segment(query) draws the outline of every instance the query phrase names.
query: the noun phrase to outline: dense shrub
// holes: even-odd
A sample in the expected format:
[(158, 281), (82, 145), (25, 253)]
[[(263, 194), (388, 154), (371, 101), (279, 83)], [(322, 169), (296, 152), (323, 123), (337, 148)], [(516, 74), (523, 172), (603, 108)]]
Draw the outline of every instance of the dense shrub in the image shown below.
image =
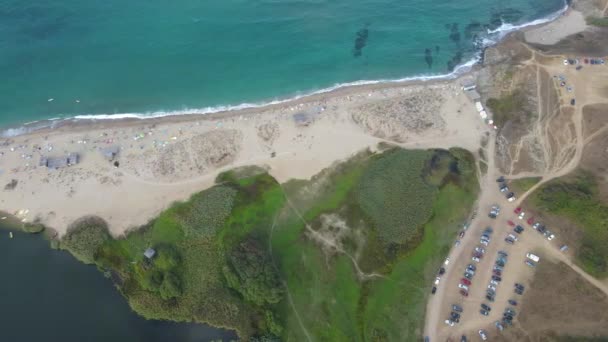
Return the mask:
[(110, 237), (106, 224), (102, 219), (94, 217), (86, 217), (88, 218), (83, 218), (73, 223), (61, 241), (61, 247), (67, 250), (79, 260), (85, 263), (90, 264), (94, 263), (96, 254), (99, 249)]
[(227, 282), (230, 287), (236, 290), (247, 300), (258, 305), (279, 303), (283, 296), (284, 290), (280, 282), (278, 273), (266, 251), (254, 240), (248, 239), (238, 245), (228, 256), (228, 265), (224, 266), (223, 271)]
[(434, 198), (437, 192), (437, 188), (425, 182), (422, 177), (422, 173), (428, 158), (432, 155), (427, 151), (407, 151), (399, 149), (381, 154), (378, 159), (373, 161), (362, 177), (359, 187), (358, 201), (364, 212), (371, 218), (378, 233), (379, 238), (385, 242), (405, 243), (409, 239), (419, 234), (419, 228), (430, 218)]
[(175, 298), (180, 296), (182, 292), (179, 278), (171, 272), (164, 273), (164, 277), (159, 289), (160, 296), (165, 300)]
[(218, 229), (220, 229), (231, 212), (236, 194), (236, 190), (226, 186), (216, 186), (193, 196), (189, 202), (179, 207), (176, 211), (178, 219), (181, 224), (184, 231), (187, 236), (211, 236), (215, 234)]

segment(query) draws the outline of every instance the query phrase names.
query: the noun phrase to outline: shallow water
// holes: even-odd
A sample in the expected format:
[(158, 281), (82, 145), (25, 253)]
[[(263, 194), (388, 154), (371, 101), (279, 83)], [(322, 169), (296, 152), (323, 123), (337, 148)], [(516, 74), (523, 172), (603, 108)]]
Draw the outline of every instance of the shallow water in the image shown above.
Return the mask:
[(186, 342), (205, 341), (222, 338), (226, 341), (235, 337), (234, 333), (197, 324), (177, 323), (161, 321), (148, 321), (136, 315), (129, 307), (126, 301), (113, 286), (110, 280), (105, 278), (94, 266), (88, 266), (76, 261), (68, 252), (51, 250), (48, 242), (40, 236), (14, 232), (14, 238), (10, 240), (8, 230), (0, 229), (0, 267), (2, 274), (0, 285), (0, 341), (20, 342), (43, 341), (80, 342), (84, 341), (115, 342), (151, 342), (182, 341)]
[(456, 0), (438, 1), (416, 0), (183, 0), (177, 5), (164, 1), (0, 0), (0, 126), (48, 118), (87, 114), (164, 111), (264, 101), (291, 96), (357, 80), (395, 79), (409, 76), (445, 74), (453, 67), (474, 57), (477, 50), (474, 42), (504, 22), (521, 23), (545, 16), (564, 7), (564, 0)]

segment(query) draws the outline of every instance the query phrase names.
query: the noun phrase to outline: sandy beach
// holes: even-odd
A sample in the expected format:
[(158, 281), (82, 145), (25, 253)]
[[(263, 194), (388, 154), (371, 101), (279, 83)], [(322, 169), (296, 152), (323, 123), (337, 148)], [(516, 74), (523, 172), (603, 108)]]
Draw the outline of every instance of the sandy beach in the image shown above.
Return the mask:
[(587, 27), (585, 17), (582, 12), (573, 9), (569, 9), (557, 19), (544, 25), (527, 30), (524, 34), (527, 42), (536, 44), (549, 45), (555, 44), (568, 36), (584, 31)]
[[(307, 179), (322, 170), (366, 148), (374, 149), (379, 142), (388, 142), (411, 148), (447, 148), (456, 146), (477, 152), (483, 135), (490, 129), (480, 118), (473, 104), (462, 91), (456, 81), (402, 85), (356, 87), (273, 106), (230, 113), (147, 120), (111, 120), (64, 126), (54, 130), (44, 130), (1, 141), (0, 152), (1, 171), (0, 182), (4, 188), (0, 198), (1, 207), (25, 222), (39, 221), (63, 235), (74, 220), (87, 215), (97, 215), (106, 220), (113, 235), (119, 236), (127, 230), (145, 224), (174, 202), (184, 200), (194, 193), (210, 187), (219, 172), (243, 165), (262, 165), (281, 182), (294, 178)], [(42, 159), (65, 158), (71, 153), (79, 156), (78, 164), (52, 169), (40, 164)]]
[[(208, 115), (183, 115), (164, 118), (79, 121), (0, 140), (0, 209), (13, 214), (23, 222), (39, 222), (63, 235), (72, 222), (83, 216), (96, 215), (107, 221), (112, 235), (119, 236), (148, 222), (169, 206), (211, 186), (218, 173), (238, 166), (255, 165), (265, 166), (280, 183), (292, 179), (307, 179), (324, 169), (364, 149), (373, 149), (382, 141), (409, 148), (440, 148), (461, 147), (477, 153), (483, 139), (493, 129), (480, 118), (474, 104), (461, 89), (461, 80), (402, 83), (384, 83), (343, 88), (261, 108), (254, 108)], [(586, 27), (581, 12), (570, 10), (554, 22), (525, 30), (527, 41), (550, 44)], [(65, 161), (70, 154), (78, 157), (78, 164), (55, 169), (42, 165)]]

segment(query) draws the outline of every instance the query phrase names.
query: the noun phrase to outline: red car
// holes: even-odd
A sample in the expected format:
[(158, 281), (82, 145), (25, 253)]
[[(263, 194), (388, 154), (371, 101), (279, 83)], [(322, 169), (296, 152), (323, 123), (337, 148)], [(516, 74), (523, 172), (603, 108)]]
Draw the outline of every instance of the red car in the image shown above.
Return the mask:
[(471, 285), (471, 281), (465, 278), (462, 278), (461, 281), (461, 283), (468, 286)]
[(527, 221), (528, 224), (531, 225), (534, 223), (534, 217), (530, 217)]
[(462, 231), (459, 233), (459, 237), (462, 238), (464, 237), (465, 233), (466, 232)]
[(517, 207), (514, 211), (515, 214), (519, 214), (522, 210), (522, 209), (521, 207)]
[(464, 296), (464, 297), (468, 297), (468, 292), (466, 290), (462, 289), (461, 291), (460, 289), (460, 294)]
[(515, 225), (513, 221), (509, 220), (507, 222), (510, 226), (514, 227)]

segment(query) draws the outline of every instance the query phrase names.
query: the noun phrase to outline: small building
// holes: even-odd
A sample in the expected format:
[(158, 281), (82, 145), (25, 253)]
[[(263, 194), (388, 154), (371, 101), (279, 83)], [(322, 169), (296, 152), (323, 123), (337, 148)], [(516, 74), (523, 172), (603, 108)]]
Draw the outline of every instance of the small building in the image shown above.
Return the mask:
[(147, 259), (151, 259), (155, 256), (156, 252), (155, 250), (151, 248), (147, 248), (144, 253), (144, 255)]
[(476, 85), (473, 79), (465, 79), (461, 82), (462, 88), (465, 91), (473, 90), (476, 89)]
[(311, 124), (313, 120), (312, 116), (305, 112), (301, 112), (293, 115), (293, 118), (297, 126), (307, 126)]
[(484, 110), (483, 106), (482, 106), (481, 102), (477, 101), (475, 102), (475, 106), (478, 112), (480, 112)]
[(71, 153), (66, 156), (60, 157), (42, 157), (40, 161), (39, 165), (46, 167), (50, 169), (58, 169), (78, 164), (79, 162), (79, 154), (75, 153)]
[(100, 151), (104, 157), (110, 161), (112, 161), (118, 156), (119, 150), (120, 150), (118, 146), (108, 146), (110, 147), (100, 148)]
[(481, 97), (479, 93), (474, 89), (469, 89), (471, 90), (465, 90), (465, 93), (470, 100), (474, 102), (479, 101), (480, 101)]

